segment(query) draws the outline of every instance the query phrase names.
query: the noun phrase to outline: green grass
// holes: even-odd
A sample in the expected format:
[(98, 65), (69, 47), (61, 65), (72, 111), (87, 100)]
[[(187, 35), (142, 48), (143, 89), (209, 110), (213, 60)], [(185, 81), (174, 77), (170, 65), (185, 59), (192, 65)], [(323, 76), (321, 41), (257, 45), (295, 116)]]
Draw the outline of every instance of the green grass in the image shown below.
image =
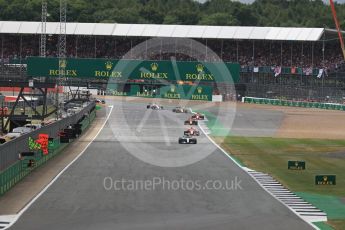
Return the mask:
[(315, 225), (321, 230), (332, 230), (335, 229), (331, 227), (330, 224), (329, 224), (322, 222), (315, 222), (314, 225)]
[(333, 229), (340, 230), (345, 230), (345, 221), (343, 220), (332, 220), (327, 222), (331, 227), (332, 225)]
[(330, 225), (323, 222), (317, 222), (313, 224), (315, 225), (321, 230), (331, 230), (335, 229), (330, 226)]
[[(268, 137), (240, 137), (233, 136), (225, 138), (221, 146), (242, 162), (248, 167), (259, 171), (268, 173), (272, 175), (281, 182), (294, 191), (309, 192), (319, 194), (340, 196), (345, 197), (345, 182), (344, 178), (345, 166), (345, 140), (327, 140), (305, 139), (272, 138)], [(314, 178), (316, 174), (337, 174), (337, 186), (318, 186), (314, 185)], [(306, 171), (287, 170), (287, 160), (299, 160), (306, 161)], [(214, 137), (216, 141), (221, 139)]]
[[(345, 229), (345, 140), (298, 139), (261, 137), (245, 137), (229, 136), (224, 139), (217, 137), (212, 138), (228, 152), (246, 166), (257, 171), (268, 173), (298, 195), (327, 213), (329, 220), (328, 224), (337, 229)], [(317, 174), (335, 174), (337, 177), (337, 185), (333, 186), (316, 186), (314, 181)], [(306, 162), (306, 170), (300, 171), (287, 169), (287, 164), (288, 160), (300, 160)], [(321, 229), (328, 229), (326, 227)]]

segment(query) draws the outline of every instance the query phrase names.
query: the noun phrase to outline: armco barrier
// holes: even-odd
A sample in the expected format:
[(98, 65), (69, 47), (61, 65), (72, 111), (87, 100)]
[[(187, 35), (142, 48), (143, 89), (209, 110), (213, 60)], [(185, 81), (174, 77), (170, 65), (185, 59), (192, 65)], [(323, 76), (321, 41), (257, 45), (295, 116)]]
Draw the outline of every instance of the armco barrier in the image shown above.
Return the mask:
[(244, 97), (241, 101), (245, 103), (262, 104), (266, 104), (282, 106), (298, 107), (311, 108), (315, 108), (333, 110), (338, 110), (345, 111), (345, 105), (340, 104), (328, 103), (312, 102), (292, 101), (275, 99), (263, 98), (248, 97)]
[(95, 108), (95, 104), (96, 103), (92, 102), (78, 113), (58, 121), (34, 131), (19, 137), (9, 142), (0, 145), (0, 172), (8, 167), (14, 163), (18, 160), (18, 153), (25, 152), (29, 151), (29, 147), (28, 142), (29, 137), (36, 139), (40, 133), (44, 133), (49, 135), (49, 137), (56, 138), (58, 135), (59, 131), (63, 129), (72, 124), (77, 123), (82, 120), (85, 115), (89, 115)]
[[(68, 144), (60, 143), (59, 138), (60, 137), (56, 137), (48, 146), (49, 153), (47, 155), (43, 155), (42, 151), (40, 150), (34, 152), (34, 156), (26, 157), (20, 160), (17, 158), (18, 160), (10, 166), (0, 172), (0, 196), (2, 195), (10, 189), (17, 183), (30, 173), (30, 172), (44, 164), (49, 160), (59, 154)], [(88, 128), (96, 116), (96, 112), (93, 108), (87, 116), (83, 115), (82, 120), (78, 120), (82, 125), (83, 131)]]

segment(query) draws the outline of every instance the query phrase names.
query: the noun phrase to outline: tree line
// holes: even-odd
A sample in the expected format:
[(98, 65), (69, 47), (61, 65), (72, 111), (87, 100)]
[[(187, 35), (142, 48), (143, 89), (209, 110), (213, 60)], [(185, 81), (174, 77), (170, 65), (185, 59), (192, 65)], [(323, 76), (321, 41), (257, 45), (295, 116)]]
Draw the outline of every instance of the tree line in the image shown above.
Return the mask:
[[(251, 4), (244, 4), (236, 1), (226, 0), (209, 0), (203, 3), (192, 0), (67, 0), (68, 4), (68, 16), (67, 20), (70, 22), (94, 22), (117, 23), (142, 23), (165, 24), (208, 25), (235, 26), (268, 26), (303, 27), (316, 27), (335, 28), (332, 16), (330, 6), (326, 4), (321, 0), (257, 0)], [(29, 21), (41, 21), (41, 0), (0, 0), (0, 20)], [(59, 21), (59, 0), (48, 0), (48, 21)], [(345, 4), (336, 4), (337, 12), (341, 27), (345, 27)]]

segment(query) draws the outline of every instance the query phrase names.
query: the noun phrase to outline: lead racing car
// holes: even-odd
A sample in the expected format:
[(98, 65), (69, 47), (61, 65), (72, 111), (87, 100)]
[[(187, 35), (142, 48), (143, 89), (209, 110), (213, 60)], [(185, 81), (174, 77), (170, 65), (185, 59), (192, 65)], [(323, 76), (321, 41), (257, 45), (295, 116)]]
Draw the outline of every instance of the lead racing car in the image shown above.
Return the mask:
[(194, 119), (190, 118), (183, 123), (186, 125), (198, 125), (198, 121)]
[(204, 114), (198, 113), (196, 113), (192, 115), (192, 119), (199, 120), (204, 120), (205, 118)]
[(173, 112), (178, 113), (187, 113), (190, 111), (188, 109), (181, 107), (174, 107), (176, 108), (172, 109)]
[(196, 129), (192, 127), (191, 126), (188, 130), (184, 131), (184, 135), (196, 136), (200, 136), (200, 134), (199, 130)]
[(148, 104), (146, 108), (148, 109), (159, 110), (163, 110), (163, 106), (160, 106), (156, 104)]
[(197, 144), (197, 140), (196, 138), (189, 135), (184, 135), (184, 136), (179, 138), (178, 141), (179, 144)]

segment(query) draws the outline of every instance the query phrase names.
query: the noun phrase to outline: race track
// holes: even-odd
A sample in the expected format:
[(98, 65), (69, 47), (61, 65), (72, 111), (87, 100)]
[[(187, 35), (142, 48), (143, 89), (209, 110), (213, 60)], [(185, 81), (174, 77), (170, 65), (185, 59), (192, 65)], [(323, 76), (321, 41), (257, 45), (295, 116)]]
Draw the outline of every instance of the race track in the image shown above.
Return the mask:
[[(310, 226), (265, 191), (247, 174), (221, 152), (202, 134), (197, 145), (177, 145), (177, 139), (186, 127), (182, 123), (189, 115), (172, 113), (170, 109), (161, 111), (147, 111), (145, 104), (133, 103), (122, 104), (113, 100), (114, 108), (105, 126), (98, 136), (79, 159), (67, 169), (45, 193), (36, 200), (11, 228), (15, 230), (19, 229), (28, 230), (47, 229), (51, 230), (66, 229), (82, 230), (107, 229), (167, 229), (266, 229), (312, 229)], [(158, 178), (168, 181), (197, 181), (203, 185), (210, 180), (222, 182), (240, 180), (240, 188), (234, 189), (170, 189), (159, 187), (155, 189), (119, 190), (104, 188), (104, 178), (110, 178), (114, 181), (123, 179), (141, 181), (151, 181)], [(183, 161), (191, 163), (182, 167)], [(153, 161), (156, 165), (145, 163)], [(134, 154), (130, 152), (134, 150), (139, 150)], [(200, 156), (200, 161), (193, 163)]]

